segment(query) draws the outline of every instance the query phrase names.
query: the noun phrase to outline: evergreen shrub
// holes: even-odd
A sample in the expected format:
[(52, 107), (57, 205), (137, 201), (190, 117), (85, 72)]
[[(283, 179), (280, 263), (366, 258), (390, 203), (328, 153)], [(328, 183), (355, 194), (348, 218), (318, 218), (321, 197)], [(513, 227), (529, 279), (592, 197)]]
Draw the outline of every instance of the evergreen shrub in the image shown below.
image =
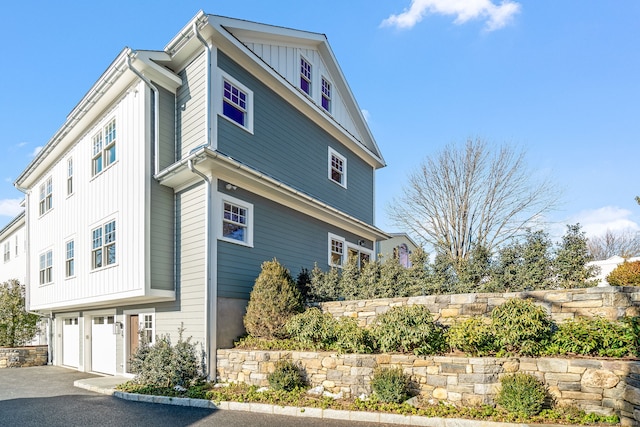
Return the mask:
[(271, 388), (276, 391), (282, 390), (289, 392), (295, 390), (306, 388), (305, 376), (301, 367), (293, 362), (288, 360), (282, 360), (277, 362), (276, 362), (274, 371), (267, 376), (267, 380)]
[(608, 283), (613, 286), (640, 286), (640, 261), (628, 262), (625, 261), (614, 269), (606, 278)]
[(389, 403), (401, 403), (408, 399), (409, 395), (409, 379), (400, 368), (393, 368), (389, 369), (379, 368), (374, 371), (374, 374), (371, 381), (371, 385), (377, 399), (382, 402)]
[(549, 354), (572, 354), (611, 357), (623, 357), (635, 353), (637, 337), (629, 322), (610, 321), (601, 317), (593, 318), (585, 318), (581, 317), (560, 324), (553, 336), (551, 344), (547, 350)]
[(530, 300), (523, 300), (514, 298), (493, 309), (491, 316), (496, 338), (496, 342), (499, 346), (499, 354), (517, 353), (523, 355), (539, 355), (551, 340), (554, 324), (551, 318), (547, 313), (545, 309), (535, 304)]
[(458, 350), (473, 356), (484, 356), (495, 353), (498, 349), (496, 342), (496, 337), (489, 319), (481, 317), (474, 317), (464, 320), (455, 322), (447, 331), (448, 342), (452, 350)]
[(547, 391), (545, 386), (534, 375), (520, 373), (510, 375), (506, 375), (501, 378), (501, 389), (496, 398), (496, 402), (508, 411), (515, 414), (531, 417), (540, 413), (547, 397)]
[(381, 352), (412, 352), (418, 355), (438, 354), (444, 352), (447, 346), (444, 328), (434, 322), (433, 317), (427, 307), (419, 305), (395, 307), (377, 317), (376, 323), (372, 330), (373, 338)]

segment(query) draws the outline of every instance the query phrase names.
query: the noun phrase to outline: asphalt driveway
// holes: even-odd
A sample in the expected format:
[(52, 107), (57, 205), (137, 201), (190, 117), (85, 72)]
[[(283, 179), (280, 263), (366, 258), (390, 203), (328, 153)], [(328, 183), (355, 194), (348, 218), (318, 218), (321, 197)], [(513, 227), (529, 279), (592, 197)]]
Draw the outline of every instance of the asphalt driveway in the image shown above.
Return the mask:
[(303, 424), (307, 427), (331, 427), (344, 426), (363, 427), (371, 424), (366, 423), (321, 419), (299, 418), (257, 413), (226, 410), (216, 410), (128, 401), (78, 388), (72, 386), (75, 380), (90, 378), (97, 376), (59, 367), (49, 366), (0, 369), (0, 426), (46, 426), (50, 427), (65, 426), (199, 426), (239, 427), (262, 426), (294, 427)]

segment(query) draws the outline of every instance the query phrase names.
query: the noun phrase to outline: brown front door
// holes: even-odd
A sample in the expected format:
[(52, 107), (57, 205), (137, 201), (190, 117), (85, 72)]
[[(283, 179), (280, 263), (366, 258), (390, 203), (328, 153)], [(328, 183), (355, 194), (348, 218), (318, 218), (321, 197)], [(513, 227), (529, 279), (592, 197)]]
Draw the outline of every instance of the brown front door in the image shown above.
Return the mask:
[(136, 352), (139, 345), (139, 315), (129, 315), (129, 329), (128, 333), (129, 337), (129, 357), (127, 363), (128, 368), (127, 371), (130, 372), (130, 360), (133, 355)]

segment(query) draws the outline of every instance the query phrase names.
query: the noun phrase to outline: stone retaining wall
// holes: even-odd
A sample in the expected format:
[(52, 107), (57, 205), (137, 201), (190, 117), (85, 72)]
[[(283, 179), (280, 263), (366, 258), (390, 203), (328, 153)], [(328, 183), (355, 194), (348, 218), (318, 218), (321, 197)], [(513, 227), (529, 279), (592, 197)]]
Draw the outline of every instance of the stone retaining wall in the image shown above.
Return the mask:
[(640, 361), (586, 359), (538, 358), (479, 358), (438, 356), (428, 357), (394, 354), (360, 355), (323, 352), (218, 350), (218, 380), (225, 382), (244, 382), (250, 385), (268, 386), (267, 375), (274, 370), (275, 363), (280, 360), (291, 360), (303, 366), (311, 386), (323, 386), (325, 390), (348, 397), (372, 394), (370, 383), (375, 368), (401, 367), (411, 378), (413, 386), (425, 398), (461, 405), (493, 404), (500, 382), (500, 377), (506, 374), (520, 372), (532, 374), (544, 382), (558, 404), (577, 406), (587, 411), (609, 415), (615, 413), (625, 420), (624, 425), (637, 425), (640, 420)]
[(40, 366), (48, 364), (48, 347), (46, 346), (34, 346), (14, 348), (0, 348), (0, 368), (26, 367), (31, 366)]
[(365, 300), (325, 302), (317, 304), (320, 308), (336, 317), (346, 316), (356, 318), (361, 326), (371, 325), (375, 321), (375, 317), (395, 306), (412, 305), (426, 305), (437, 321), (448, 325), (455, 320), (480, 315), (489, 315), (493, 309), (511, 298), (531, 299), (537, 304), (545, 308), (555, 322), (561, 322), (579, 316), (593, 317), (598, 316), (613, 320), (628, 316), (636, 316), (640, 314), (640, 289), (636, 287), (619, 287), (606, 286), (579, 289), (498, 293), (488, 293), (445, 295), (435, 295), (412, 297)]

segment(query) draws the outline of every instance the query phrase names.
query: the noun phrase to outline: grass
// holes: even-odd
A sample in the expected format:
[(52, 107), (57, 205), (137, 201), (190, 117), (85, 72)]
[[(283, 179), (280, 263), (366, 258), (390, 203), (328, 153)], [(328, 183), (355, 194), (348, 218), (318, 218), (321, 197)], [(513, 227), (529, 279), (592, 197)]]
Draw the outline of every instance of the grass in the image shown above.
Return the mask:
[(540, 414), (531, 417), (509, 413), (502, 409), (491, 406), (459, 407), (451, 405), (420, 402), (415, 406), (404, 403), (399, 404), (381, 403), (374, 400), (346, 399), (335, 400), (328, 397), (308, 395), (304, 389), (296, 389), (290, 392), (269, 390), (265, 391), (258, 391), (258, 387), (244, 384), (230, 384), (225, 387), (215, 388), (211, 383), (205, 383), (194, 386), (182, 393), (170, 388), (158, 388), (128, 382), (117, 386), (118, 390), (131, 393), (179, 397), (186, 397), (210, 400), (217, 404), (224, 401), (266, 403), (274, 405), (357, 411), (382, 412), (406, 415), (415, 415), (429, 417), (458, 418), (502, 422), (603, 426), (619, 425), (619, 418), (615, 416), (603, 416), (582, 411), (574, 408), (545, 409)]

